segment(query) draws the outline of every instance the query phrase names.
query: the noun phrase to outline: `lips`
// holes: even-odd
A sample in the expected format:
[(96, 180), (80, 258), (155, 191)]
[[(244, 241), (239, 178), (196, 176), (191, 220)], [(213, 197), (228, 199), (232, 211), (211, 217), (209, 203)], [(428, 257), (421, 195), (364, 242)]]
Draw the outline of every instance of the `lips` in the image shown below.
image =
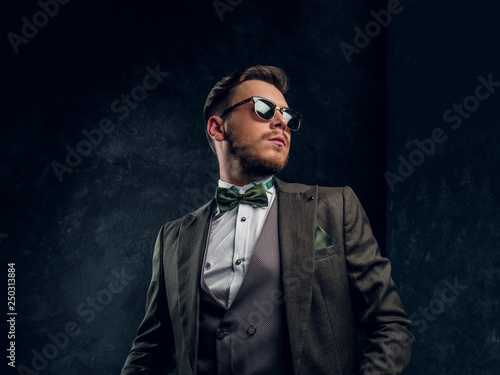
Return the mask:
[(285, 148), (286, 144), (284, 137), (280, 136), (276, 136), (269, 139), (268, 139), (269, 141)]

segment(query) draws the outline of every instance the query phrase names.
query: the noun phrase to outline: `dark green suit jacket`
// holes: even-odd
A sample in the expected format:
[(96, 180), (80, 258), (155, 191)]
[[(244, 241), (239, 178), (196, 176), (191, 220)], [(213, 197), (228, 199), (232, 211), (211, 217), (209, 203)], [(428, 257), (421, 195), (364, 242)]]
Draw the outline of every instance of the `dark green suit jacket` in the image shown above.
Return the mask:
[[(330, 188), (285, 183), (277, 179), (279, 217), (278, 221), (283, 287), (294, 374), (401, 374), (408, 363), (414, 338), (409, 331), (410, 321), (402, 306), (397, 290), (390, 276), (390, 262), (382, 257), (366, 216), (356, 196), (350, 188)], [(179, 374), (196, 374), (201, 268), (211, 213), (215, 204), (214, 199), (196, 211), (163, 226), (156, 242), (153, 259), (153, 273), (147, 296), (146, 313), (121, 374), (166, 374), (176, 368)], [(367, 346), (363, 353), (360, 367), (355, 365), (356, 343), (355, 326), (365, 332)]]

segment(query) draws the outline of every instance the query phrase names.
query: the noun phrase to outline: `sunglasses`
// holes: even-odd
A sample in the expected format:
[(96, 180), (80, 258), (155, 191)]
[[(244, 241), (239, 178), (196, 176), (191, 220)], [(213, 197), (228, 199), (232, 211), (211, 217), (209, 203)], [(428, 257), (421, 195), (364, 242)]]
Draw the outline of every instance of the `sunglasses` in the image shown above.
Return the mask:
[(288, 108), (281, 108), (267, 98), (253, 96), (238, 103), (224, 110), (218, 117), (222, 117), (238, 107), (251, 101), (255, 102), (254, 103), (254, 110), (257, 115), (264, 120), (269, 121), (275, 117), (276, 109), (279, 110), (285, 119), (290, 130), (295, 131), (299, 130), (301, 123), (303, 120), (302, 116), (296, 112)]

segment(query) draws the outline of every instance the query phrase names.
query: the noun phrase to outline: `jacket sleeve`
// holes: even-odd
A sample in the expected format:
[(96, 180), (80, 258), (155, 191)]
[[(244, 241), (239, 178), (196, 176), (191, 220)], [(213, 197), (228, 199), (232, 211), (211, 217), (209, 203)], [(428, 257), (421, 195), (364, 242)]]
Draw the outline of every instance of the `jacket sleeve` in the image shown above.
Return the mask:
[(169, 314), (167, 298), (164, 281), (163, 254), (163, 237), (164, 227), (162, 227), (155, 244), (152, 265), (152, 277), (147, 294), (145, 315), (138, 329), (138, 332), (120, 375), (128, 375), (135, 374), (148, 375), (167, 374), (173, 371), (176, 367), (176, 363), (174, 357), (175, 348), (172, 327)]
[(363, 353), (360, 369), (360, 374), (372, 375), (379, 374), (389, 375), (402, 373), (408, 364), (414, 339), (410, 331), (410, 320), (403, 307), (396, 287), (391, 277), (391, 266), (389, 260), (381, 256), (378, 245), (372, 233), (368, 219), (357, 197), (349, 187), (345, 187), (343, 191), (344, 213), (344, 232), (346, 260), (351, 291), (353, 309), (356, 321), (361, 329), (365, 333), (367, 346)]

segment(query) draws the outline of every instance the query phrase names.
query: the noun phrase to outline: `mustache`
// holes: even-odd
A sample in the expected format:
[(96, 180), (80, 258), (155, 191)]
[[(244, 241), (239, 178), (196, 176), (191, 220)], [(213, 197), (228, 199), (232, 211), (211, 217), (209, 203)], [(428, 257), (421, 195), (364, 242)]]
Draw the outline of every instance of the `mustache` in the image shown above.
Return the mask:
[(281, 136), (284, 138), (286, 146), (290, 146), (290, 137), (288, 133), (284, 132), (274, 131), (269, 131), (271, 132), (264, 133), (261, 138), (261, 140), (267, 140), (274, 137)]

